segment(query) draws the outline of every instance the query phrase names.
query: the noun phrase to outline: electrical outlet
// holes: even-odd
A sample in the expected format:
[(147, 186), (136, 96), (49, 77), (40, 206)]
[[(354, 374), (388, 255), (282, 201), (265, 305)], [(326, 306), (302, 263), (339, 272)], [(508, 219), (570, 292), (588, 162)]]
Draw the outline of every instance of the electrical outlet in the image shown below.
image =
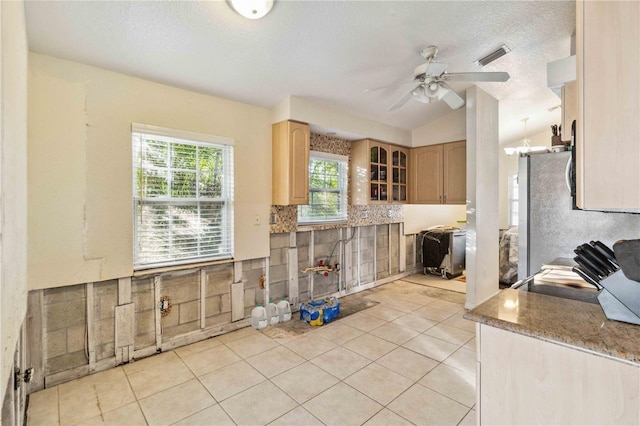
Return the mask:
[(269, 223), (270, 225), (274, 225), (277, 224), (277, 214), (275, 213), (271, 213), (269, 219)]
[(363, 210), (365, 211), (362, 211), (360, 215), (361, 219), (367, 219), (369, 215), (369, 212), (367, 210)]

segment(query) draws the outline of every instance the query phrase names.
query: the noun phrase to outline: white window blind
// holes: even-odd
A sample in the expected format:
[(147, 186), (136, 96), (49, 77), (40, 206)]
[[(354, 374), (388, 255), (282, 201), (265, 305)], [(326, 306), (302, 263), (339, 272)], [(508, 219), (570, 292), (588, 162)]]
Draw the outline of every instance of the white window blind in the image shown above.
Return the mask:
[(333, 221), (347, 221), (347, 177), (348, 157), (334, 154), (312, 151), (310, 155), (309, 170), (309, 205), (298, 205), (298, 223), (317, 223)]
[(138, 124), (132, 124), (133, 161), (134, 243), (134, 270), (229, 258), (233, 257), (233, 175), (233, 139)]

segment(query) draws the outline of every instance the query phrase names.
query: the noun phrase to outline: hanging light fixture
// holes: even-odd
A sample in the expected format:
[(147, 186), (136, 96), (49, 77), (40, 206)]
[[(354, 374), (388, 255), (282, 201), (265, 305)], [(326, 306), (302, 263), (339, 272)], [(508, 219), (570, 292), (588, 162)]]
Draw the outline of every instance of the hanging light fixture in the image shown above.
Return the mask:
[(530, 118), (526, 117), (520, 120), (524, 122), (524, 138), (520, 141), (522, 141), (522, 146), (514, 147), (504, 147), (505, 155), (510, 156), (517, 153), (519, 155), (536, 152), (541, 152), (548, 151), (547, 147), (541, 146), (537, 146), (531, 147), (529, 144), (530, 140), (527, 136), (527, 122)]
[(274, 0), (227, 0), (232, 9), (244, 17), (250, 19), (259, 19), (267, 15), (272, 9), (274, 4)]

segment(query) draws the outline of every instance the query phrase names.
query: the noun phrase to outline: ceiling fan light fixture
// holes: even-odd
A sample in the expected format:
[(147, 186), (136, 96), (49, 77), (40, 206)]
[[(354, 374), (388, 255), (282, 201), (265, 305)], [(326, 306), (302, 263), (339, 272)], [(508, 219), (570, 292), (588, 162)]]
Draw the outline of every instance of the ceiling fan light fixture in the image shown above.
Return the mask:
[(259, 19), (267, 15), (272, 9), (274, 4), (274, 0), (227, 0), (228, 3), (235, 12), (248, 19)]
[(483, 67), (491, 63), (510, 52), (512, 50), (505, 44), (499, 47), (499, 48), (474, 62), (474, 64), (478, 65)]
[(411, 93), (416, 99), (418, 101), (422, 103), (430, 103), (431, 99), (427, 93), (427, 91), (424, 86), (425, 85), (421, 84), (411, 91)]

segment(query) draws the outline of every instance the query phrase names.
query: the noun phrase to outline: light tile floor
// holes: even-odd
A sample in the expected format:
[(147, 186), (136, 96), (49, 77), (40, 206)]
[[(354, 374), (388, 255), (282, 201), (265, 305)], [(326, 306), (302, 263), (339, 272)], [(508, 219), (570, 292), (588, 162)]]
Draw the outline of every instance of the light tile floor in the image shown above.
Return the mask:
[(377, 301), (378, 305), (293, 338), (270, 338), (261, 332), (247, 328), (66, 383), (29, 395), (28, 425), (323, 425), (472, 425), (476, 423), (475, 401), (475, 324), (462, 318), (464, 295), (399, 280), (362, 293), (366, 298)]

